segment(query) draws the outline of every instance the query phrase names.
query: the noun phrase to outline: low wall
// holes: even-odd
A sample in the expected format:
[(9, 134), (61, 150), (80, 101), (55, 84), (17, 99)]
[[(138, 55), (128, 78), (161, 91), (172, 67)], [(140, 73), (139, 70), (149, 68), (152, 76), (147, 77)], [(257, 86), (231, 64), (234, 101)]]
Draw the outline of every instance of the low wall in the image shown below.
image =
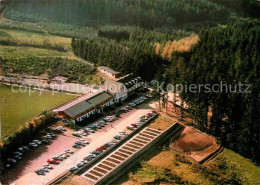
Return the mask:
[(123, 176), (129, 169), (135, 165), (138, 160), (135, 160), (139, 157), (146, 152), (151, 149), (155, 146), (160, 145), (167, 143), (167, 145), (170, 141), (170, 138), (175, 135), (179, 135), (181, 130), (184, 127), (177, 122), (165, 131), (159, 136), (140, 151), (131, 157), (121, 165), (97, 183), (98, 184), (110, 184), (114, 183), (117, 179)]

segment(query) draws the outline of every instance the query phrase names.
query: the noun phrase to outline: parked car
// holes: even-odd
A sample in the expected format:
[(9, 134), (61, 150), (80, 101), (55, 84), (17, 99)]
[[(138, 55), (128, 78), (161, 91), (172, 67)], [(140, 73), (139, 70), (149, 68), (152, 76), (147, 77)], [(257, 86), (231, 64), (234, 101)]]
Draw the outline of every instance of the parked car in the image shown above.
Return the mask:
[(83, 139), (81, 139), (78, 141), (84, 144), (89, 144), (89, 142)]
[(29, 143), (28, 147), (29, 146), (31, 148), (36, 148), (38, 145), (34, 143)]
[(81, 137), (81, 135), (79, 133), (75, 132), (73, 133), (72, 134), (72, 135), (77, 137)]
[(122, 138), (122, 137), (118, 135), (117, 135), (113, 137), (116, 139), (119, 140), (123, 139)]
[(98, 151), (102, 153), (103, 151), (104, 150), (100, 148), (96, 148), (96, 151)]
[(107, 146), (103, 145), (100, 147), (100, 149), (105, 150), (109, 149), (108, 148)]
[(34, 172), (38, 175), (45, 175), (45, 173), (41, 170), (37, 170)]
[(47, 139), (51, 139), (54, 138), (50, 135), (45, 135), (44, 138)]
[(16, 155), (12, 157), (17, 160), (21, 160), (23, 158), (20, 156)]
[(68, 170), (71, 172), (73, 172), (78, 170), (78, 167), (73, 167)]
[(42, 142), (38, 140), (33, 140), (32, 142), (38, 145), (42, 144)]
[(74, 152), (70, 149), (65, 150), (66, 153), (73, 154)]
[(54, 159), (49, 159), (48, 158), (47, 163), (52, 164), (58, 164), (60, 163), (56, 160)]
[(139, 126), (134, 123), (133, 123), (130, 125), (136, 128)]
[(40, 170), (44, 172), (48, 172), (50, 171), (46, 168), (41, 168)]
[(101, 152), (97, 151), (93, 151), (91, 152), (90, 153), (90, 154), (97, 155), (101, 154)]
[(131, 130), (135, 130), (135, 127), (131, 126), (133, 125), (129, 125), (128, 124), (127, 129)]
[(22, 153), (17, 151), (13, 153), (13, 155), (22, 156), (24, 154)]
[(63, 126), (59, 126), (55, 128), (54, 127), (53, 131), (60, 132), (66, 131), (66, 130)]
[(116, 143), (119, 141), (115, 139), (113, 139), (109, 142)]
[(80, 147), (81, 149), (81, 146), (76, 144), (75, 144), (71, 147), (79, 149)]
[(94, 127), (89, 128), (91, 127), (85, 129), (87, 130), (87, 131), (91, 133), (95, 133), (95, 131), (94, 131), (96, 128), (96, 126), (94, 130)]
[(8, 162), (13, 163), (11, 164), (15, 164), (17, 161), (16, 160), (12, 158), (8, 158), (7, 161)]
[(77, 141), (76, 140), (75, 144), (81, 146), (85, 146), (85, 144), (83, 142)]
[(104, 146), (108, 147), (108, 148), (114, 145), (112, 142), (108, 142), (104, 144)]
[(79, 168), (85, 165), (84, 164), (84, 163), (81, 162), (76, 165), (78, 168)]
[(20, 147), (22, 148), (26, 151), (30, 150), (29, 149), (29, 147), (25, 146)]
[(53, 169), (53, 168), (50, 164), (46, 163), (42, 165), (44, 166), (42, 167), (49, 169)]
[(51, 159), (62, 161), (64, 159), (60, 156), (56, 156)]
[(25, 149), (23, 147), (19, 147), (18, 150), (21, 152), (25, 152)]
[(84, 160), (89, 161), (90, 161), (96, 157), (93, 155), (88, 155), (90, 156), (86, 156), (84, 159)]
[(50, 142), (46, 140), (42, 140), (42, 143), (45, 144), (49, 145), (50, 143)]

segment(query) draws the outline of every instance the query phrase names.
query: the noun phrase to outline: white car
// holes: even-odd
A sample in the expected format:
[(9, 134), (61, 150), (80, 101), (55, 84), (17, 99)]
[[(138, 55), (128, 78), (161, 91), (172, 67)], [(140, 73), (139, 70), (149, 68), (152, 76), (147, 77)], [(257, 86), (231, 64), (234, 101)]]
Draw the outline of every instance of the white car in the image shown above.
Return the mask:
[(50, 164), (46, 163), (42, 165), (44, 166), (42, 167), (49, 169), (53, 169), (53, 168)]
[(79, 142), (81, 142), (83, 144), (89, 144), (89, 142), (83, 139), (80, 139)]
[(32, 142), (38, 145), (42, 144), (41, 141), (37, 140), (33, 140)]
[(133, 125), (129, 125), (128, 124), (127, 129), (131, 130), (135, 130), (135, 127), (131, 126)]
[(70, 149), (68, 149), (64, 151), (68, 154), (73, 154), (73, 151)]

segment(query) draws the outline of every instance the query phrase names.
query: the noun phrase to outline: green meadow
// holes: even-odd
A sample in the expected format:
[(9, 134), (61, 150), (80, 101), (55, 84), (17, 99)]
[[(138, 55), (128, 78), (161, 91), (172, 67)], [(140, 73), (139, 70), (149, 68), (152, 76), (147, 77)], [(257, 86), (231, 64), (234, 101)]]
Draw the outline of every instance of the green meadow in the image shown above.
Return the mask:
[(1, 133), (2, 137), (6, 137), (10, 135), (16, 131), (28, 120), (39, 114), (43, 111), (51, 108), (67, 101), (75, 97), (74, 96), (65, 94), (48, 92), (38, 91), (33, 92), (34, 90), (29, 91), (29, 89), (21, 88), (22, 89), (17, 88), (11, 89), (13, 88), (2, 85), (0, 87), (0, 98), (1, 104), (0, 108), (1, 112)]

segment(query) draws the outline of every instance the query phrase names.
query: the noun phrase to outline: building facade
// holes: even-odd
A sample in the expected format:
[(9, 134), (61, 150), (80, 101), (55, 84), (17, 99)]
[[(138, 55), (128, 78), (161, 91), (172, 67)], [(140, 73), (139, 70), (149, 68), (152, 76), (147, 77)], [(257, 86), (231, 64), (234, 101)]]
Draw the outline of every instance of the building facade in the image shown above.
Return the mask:
[(140, 88), (144, 86), (144, 81), (140, 78), (142, 77), (136, 77), (132, 74), (129, 74), (123, 77), (122, 77), (115, 81), (113, 80), (107, 80), (104, 85), (104, 89), (110, 93), (114, 96), (114, 102), (124, 101), (127, 97), (133, 93), (134, 93)]
[(74, 123), (77, 121), (78, 122), (82, 121), (86, 118), (96, 113), (102, 113), (104, 108), (113, 104), (113, 96), (109, 93), (105, 91), (101, 91), (90, 95), (84, 96), (70, 103), (53, 110), (56, 114), (57, 113), (59, 117), (61, 117), (66, 120), (71, 121)]
[(104, 66), (99, 66), (98, 69), (100, 72), (108, 76), (116, 79), (117, 78), (120, 76), (120, 72), (115, 71), (112, 69), (108, 67)]

